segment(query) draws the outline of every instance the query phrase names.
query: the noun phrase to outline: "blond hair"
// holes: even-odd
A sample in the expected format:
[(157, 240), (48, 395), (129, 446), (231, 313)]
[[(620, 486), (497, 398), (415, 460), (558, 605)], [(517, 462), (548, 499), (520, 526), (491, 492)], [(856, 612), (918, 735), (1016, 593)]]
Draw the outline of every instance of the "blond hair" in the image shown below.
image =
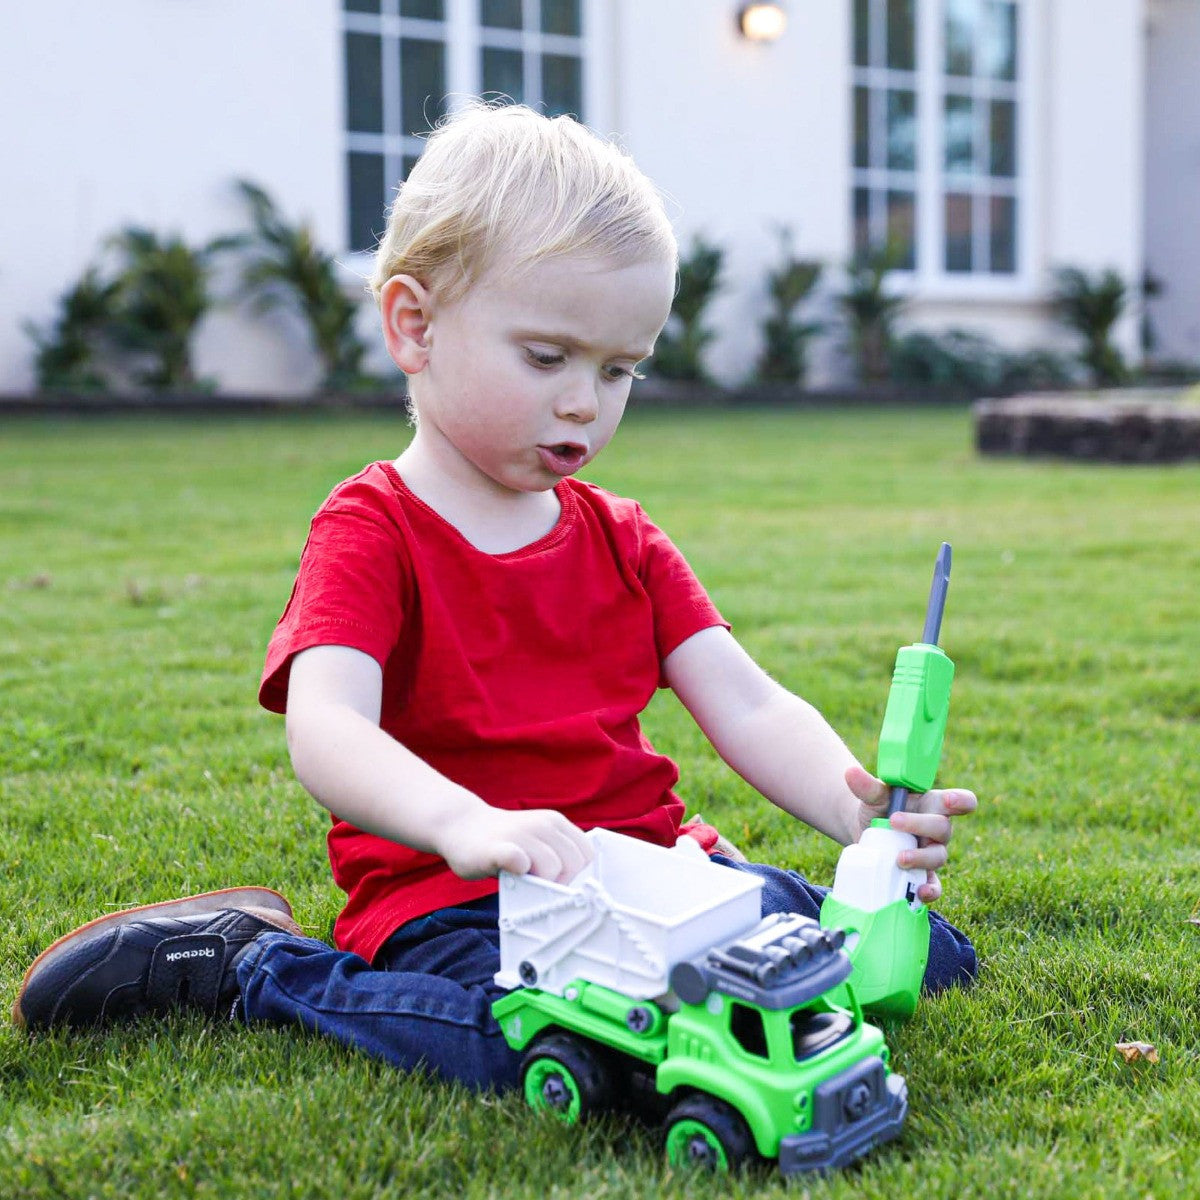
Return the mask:
[(506, 264), (518, 269), (552, 256), (572, 254), (612, 260), (621, 266), (647, 260), (677, 261), (677, 244), (659, 192), (623, 150), (568, 117), (548, 118), (525, 106), (473, 102), (444, 120), (430, 136), (426, 148), (398, 192), (378, 251), (370, 286), (377, 300), (388, 278), (408, 274), (446, 299), (456, 299), (503, 257)]

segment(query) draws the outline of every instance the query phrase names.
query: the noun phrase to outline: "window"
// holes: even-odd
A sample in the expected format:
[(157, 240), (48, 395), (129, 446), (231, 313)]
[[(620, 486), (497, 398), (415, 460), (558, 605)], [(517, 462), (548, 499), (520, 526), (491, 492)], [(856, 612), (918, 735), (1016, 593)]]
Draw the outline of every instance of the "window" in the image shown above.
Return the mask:
[(896, 264), (928, 278), (1011, 277), (1021, 272), (1020, 226), (1025, 169), (1020, 153), (1022, 101), (1021, 0), (853, 0), (853, 84), (852, 207), (855, 254), (890, 247)]
[(768, 1053), (766, 1034), (762, 1013), (758, 1010), (734, 1001), (730, 1006), (731, 1018), (730, 1031), (733, 1038), (746, 1053), (757, 1057), (766, 1058)]
[(501, 94), (519, 103), (538, 103), (551, 115), (571, 114), (580, 117), (583, 104), (582, 16), (580, 0), (479, 0), (480, 42), (480, 92)]
[(382, 232), (386, 207), (397, 183), (405, 177), (423, 148), (423, 135), (447, 112), (453, 95), (497, 93), (541, 108), (551, 114), (569, 113), (583, 118), (585, 35), (582, 0), (342, 0), (347, 134), (347, 244), (352, 250), (372, 250)]
[(875, 248), (889, 247), (898, 267), (912, 269), (916, 264), (916, 220), (918, 177), (918, 89), (915, 12), (917, 0), (854, 0), (854, 92), (853, 201), (855, 254), (860, 256)]
[(985, 272), (1010, 275), (1017, 270), (1017, 208), (1018, 146), (1017, 131), (1018, 97), (1017, 8), (1013, 0), (944, 0), (944, 50), (942, 73), (944, 149), (943, 172), (944, 233), (943, 264), (946, 272)]

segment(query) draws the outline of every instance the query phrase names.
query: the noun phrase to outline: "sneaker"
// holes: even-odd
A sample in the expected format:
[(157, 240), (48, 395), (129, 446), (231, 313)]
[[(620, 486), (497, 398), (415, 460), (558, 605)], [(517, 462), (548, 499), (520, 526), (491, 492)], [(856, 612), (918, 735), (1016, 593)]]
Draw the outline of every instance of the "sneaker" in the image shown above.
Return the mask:
[(292, 918), (290, 905), (282, 895), (268, 888), (248, 887), (212, 892), (108, 914), (61, 937), (38, 956), (25, 975), (11, 1014), (16, 1026), (32, 1030), (60, 1026), (86, 1026), (180, 1008), (200, 1009), (210, 1015), (232, 1011), (239, 998), (235, 967), (250, 944), (261, 932), (280, 931), (305, 936)]

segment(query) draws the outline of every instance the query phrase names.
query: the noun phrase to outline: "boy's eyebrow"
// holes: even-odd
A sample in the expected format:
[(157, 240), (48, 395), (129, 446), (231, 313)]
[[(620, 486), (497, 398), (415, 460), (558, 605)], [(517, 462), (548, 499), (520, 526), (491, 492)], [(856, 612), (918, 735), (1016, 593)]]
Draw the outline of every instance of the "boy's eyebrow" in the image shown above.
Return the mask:
[[(518, 332), (518, 337), (544, 341), (579, 350), (589, 350), (593, 348), (587, 343), (571, 334), (533, 329)], [(621, 350), (610, 356), (638, 361), (648, 357), (653, 353), (653, 345), (645, 348)]]

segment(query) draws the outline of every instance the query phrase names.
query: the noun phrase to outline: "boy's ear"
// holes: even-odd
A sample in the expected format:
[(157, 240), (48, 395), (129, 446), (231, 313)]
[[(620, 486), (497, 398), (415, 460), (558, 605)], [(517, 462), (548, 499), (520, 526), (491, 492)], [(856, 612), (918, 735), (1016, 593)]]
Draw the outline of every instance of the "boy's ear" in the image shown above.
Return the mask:
[(414, 278), (407, 275), (397, 275), (388, 279), (381, 289), (380, 304), (385, 344), (391, 357), (404, 373), (410, 375), (419, 373), (428, 361), (430, 342), (430, 323), (432, 315), (432, 298), (427, 288)]

